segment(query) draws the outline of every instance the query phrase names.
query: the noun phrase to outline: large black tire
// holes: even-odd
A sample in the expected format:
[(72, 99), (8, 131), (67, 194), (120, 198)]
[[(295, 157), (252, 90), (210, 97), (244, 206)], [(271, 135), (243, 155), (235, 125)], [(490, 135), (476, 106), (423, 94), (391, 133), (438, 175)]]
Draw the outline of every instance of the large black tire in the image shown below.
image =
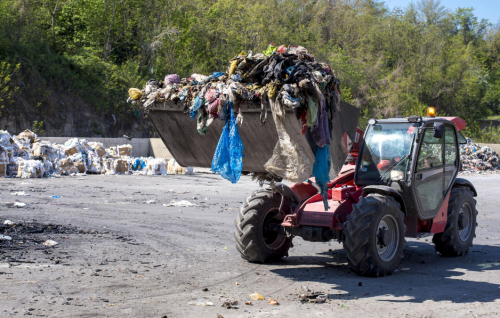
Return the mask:
[(383, 276), (390, 275), (397, 267), (403, 255), (403, 250), (405, 242), (405, 233), (404, 216), (399, 204), (393, 197), (377, 194), (369, 194), (365, 197), (361, 197), (358, 203), (353, 205), (353, 212), (347, 216), (347, 221), (344, 227), (345, 238), (344, 243), (344, 249), (346, 250), (348, 262), (354, 272), (363, 276)]
[(433, 241), (436, 250), (443, 256), (459, 256), (467, 254), (469, 249), (473, 245), (473, 241), (477, 224), (477, 217), (476, 202), (470, 189), (465, 187), (452, 188), (448, 206), (448, 212), (447, 223), (444, 232), (433, 235)]
[(276, 224), (280, 224), (284, 218), (284, 214), (278, 212), (281, 202), (282, 195), (270, 189), (264, 189), (255, 192), (244, 202), (235, 221), (236, 232), (235, 233), (236, 247), (243, 259), (253, 262), (266, 262), (278, 260), (287, 255), (292, 243), (292, 239), (278, 233), (267, 230), (269, 222)]

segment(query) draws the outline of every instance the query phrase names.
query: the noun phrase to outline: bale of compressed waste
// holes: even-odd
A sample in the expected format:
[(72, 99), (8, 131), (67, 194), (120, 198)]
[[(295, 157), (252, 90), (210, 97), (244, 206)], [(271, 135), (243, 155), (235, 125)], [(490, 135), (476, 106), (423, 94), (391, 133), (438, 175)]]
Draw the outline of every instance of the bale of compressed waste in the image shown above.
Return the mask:
[(64, 145), (52, 144), (47, 141), (41, 141), (36, 138), (34, 144), (28, 137), (12, 136), (6, 131), (0, 129), (0, 177), (38, 178), (55, 175), (72, 175), (80, 173), (105, 174), (127, 173), (154, 175), (167, 175), (167, 163), (165, 159), (153, 158), (140, 158), (142, 164), (140, 169), (132, 169), (133, 164), (136, 159), (131, 157), (132, 153), (132, 145), (126, 145), (116, 146), (107, 151), (101, 143), (95, 142), (89, 142), (85, 139), (71, 138)]

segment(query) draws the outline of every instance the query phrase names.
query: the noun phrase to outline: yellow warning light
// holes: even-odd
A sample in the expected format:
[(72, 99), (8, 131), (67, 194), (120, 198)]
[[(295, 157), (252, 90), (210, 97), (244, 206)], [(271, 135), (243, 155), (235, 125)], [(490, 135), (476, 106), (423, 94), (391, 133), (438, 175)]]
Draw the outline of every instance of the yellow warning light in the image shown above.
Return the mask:
[(436, 113), (436, 111), (434, 107), (428, 107), (427, 110), (427, 117), (435, 117)]

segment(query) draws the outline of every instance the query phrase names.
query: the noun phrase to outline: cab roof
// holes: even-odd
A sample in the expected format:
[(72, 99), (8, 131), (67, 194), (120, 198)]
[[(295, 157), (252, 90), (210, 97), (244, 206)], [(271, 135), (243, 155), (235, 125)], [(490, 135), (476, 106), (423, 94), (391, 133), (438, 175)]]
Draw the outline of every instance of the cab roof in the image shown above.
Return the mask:
[[(456, 127), (458, 131), (464, 130), (466, 127), (466, 121), (458, 117), (422, 117), (422, 123), (427, 123), (425, 122), (444, 120), (451, 121)], [(408, 122), (408, 117), (404, 118), (397, 118), (381, 119), (377, 119), (378, 124), (379, 123), (403, 123)]]

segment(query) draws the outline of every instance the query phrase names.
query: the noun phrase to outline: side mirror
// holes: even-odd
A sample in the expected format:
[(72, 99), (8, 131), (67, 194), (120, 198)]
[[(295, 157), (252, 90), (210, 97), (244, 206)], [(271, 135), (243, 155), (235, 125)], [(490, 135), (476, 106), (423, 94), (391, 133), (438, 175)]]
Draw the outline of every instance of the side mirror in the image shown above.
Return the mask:
[(444, 136), (445, 126), (443, 122), (435, 122), (433, 128), (433, 137), (439, 139), (440, 139)]

